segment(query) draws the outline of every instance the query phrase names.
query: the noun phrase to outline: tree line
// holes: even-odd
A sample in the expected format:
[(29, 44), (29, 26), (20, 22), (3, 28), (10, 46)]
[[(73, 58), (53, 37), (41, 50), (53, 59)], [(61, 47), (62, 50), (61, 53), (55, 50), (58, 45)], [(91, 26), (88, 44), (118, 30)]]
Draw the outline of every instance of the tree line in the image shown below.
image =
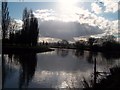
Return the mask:
[[(120, 51), (120, 43), (113, 39), (115, 38), (112, 38), (110, 41), (109, 38), (103, 39), (105, 38), (94, 38), (90, 37), (87, 42), (82, 40), (80, 41), (75, 42), (75, 44), (74, 45), (77, 50), (87, 50), (96, 51), (109, 52), (110, 51), (111, 52), (116, 51), (114, 52), (119, 51)], [(111, 35), (108, 36), (112, 37)]]
[(23, 15), (22, 22), (23, 22), (22, 29), (17, 31), (15, 29), (15, 25), (11, 25), (12, 21), (12, 20), (9, 15), (8, 7), (7, 6), (7, 2), (2, 2), (2, 38), (3, 44), (19, 45), (26, 45), (33, 46), (37, 45), (38, 36), (39, 30), (38, 25), (38, 21), (36, 17), (34, 15), (32, 10), (28, 10), (26, 7), (23, 11)]

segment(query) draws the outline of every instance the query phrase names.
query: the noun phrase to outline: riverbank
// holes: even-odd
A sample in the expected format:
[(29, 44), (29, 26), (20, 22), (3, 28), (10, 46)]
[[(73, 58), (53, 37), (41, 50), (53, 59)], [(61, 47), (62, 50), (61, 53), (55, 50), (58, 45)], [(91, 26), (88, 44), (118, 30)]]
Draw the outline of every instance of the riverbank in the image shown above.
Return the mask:
[(86, 47), (88, 48), (81, 49), (73, 47), (69, 47), (65, 48), (59, 47), (55, 46), (57, 47), (52, 47), (50, 48), (63, 49), (73, 49), (77, 51), (81, 51), (79, 52), (84, 51), (96, 52), (105, 53), (112, 54), (112, 53), (116, 54), (120, 54), (120, 50), (118, 48), (117, 50), (111, 49), (113, 50), (109, 49), (97, 48), (93, 47), (93, 48)]
[(36, 53), (43, 52), (52, 51), (55, 49), (50, 49), (49, 47), (45, 46), (33, 46), (19, 45), (4, 45), (6, 46), (2, 46), (2, 53), (22, 53), (20, 52), (25, 53), (31, 53), (32, 52)]
[[(90, 89), (95, 90), (99, 89), (100, 90), (109, 88), (119, 90), (120, 88), (120, 67), (112, 67), (114, 68), (110, 68), (110, 74), (107, 76), (101, 79), (99, 79), (99, 82), (94, 85), (95, 84), (90, 85), (93, 87), (88, 87), (90, 88), (86, 87), (82, 90), (92, 90)], [(88, 83), (88, 85), (89, 85), (89, 84)]]

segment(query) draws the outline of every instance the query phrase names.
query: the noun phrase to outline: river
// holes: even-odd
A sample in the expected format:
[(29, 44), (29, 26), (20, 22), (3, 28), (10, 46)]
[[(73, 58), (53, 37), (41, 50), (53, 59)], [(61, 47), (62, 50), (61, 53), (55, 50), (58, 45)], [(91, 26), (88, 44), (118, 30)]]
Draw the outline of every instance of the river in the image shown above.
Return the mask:
[(55, 51), (46, 52), (40, 53), (31, 53), (11, 54), (5, 54), (4, 56), (3, 71), (3, 88), (83, 88), (82, 80), (84, 78), (89, 81), (91, 78), (94, 71), (93, 66), (94, 68), (94, 61), (96, 57), (96, 71), (103, 72), (108, 72), (109, 74), (109, 68), (120, 65), (120, 56), (112, 54), (113, 55), (98, 53), (87, 51), (83, 51), (79, 52), (75, 50), (69, 49), (55, 49)]

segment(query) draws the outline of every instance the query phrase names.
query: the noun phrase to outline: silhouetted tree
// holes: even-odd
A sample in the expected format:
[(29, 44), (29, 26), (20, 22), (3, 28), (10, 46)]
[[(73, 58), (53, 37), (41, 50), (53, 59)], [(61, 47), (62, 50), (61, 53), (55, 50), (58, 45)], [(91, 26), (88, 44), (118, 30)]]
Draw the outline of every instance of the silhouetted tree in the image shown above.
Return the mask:
[(75, 42), (75, 48), (79, 50), (84, 50), (85, 48), (85, 42), (83, 41), (79, 41)]
[(2, 2), (2, 39), (5, 40), (7, 38), (9, 25), (10, 19), (9, 13), (7, 5), (7, 2)]
[(91, 47), (92, 47), (95, 40), (95, 38), (90, 37), (88, 40), (88, 42), (90, 46)]
[(29, 40), (28, 40), (29, 26), (29, 13), (26, 7), (23, 11), (23, 28), (21, 32), (21, 36), (22, 40), (21, 39), (22, 42), (20, 43), (24, 44), (28, 44)]
[(9, 30), (9, 43), (11, 44), (15, 44), (15, 33), (17, 25), (16, 21), (14, 19), (10, 19)]
[(30, 10), (28, 11), (26, 7), (23, 12), (23, 28), (21, 32), (22, 36), (21, 34), (22, 40), (23, 42), (21, 43), (27, 44), (31, 46), (35, 46), (37, 43), (39, 30), (38, 27), (38, 22), (37, 18), (34, 17), (32, 10)]
[(37, 44), (38, 36), (39, 31), (38, 26), (38, 22), (37, 18), (34, 17), (32, 10), (30, 12), (30, 18), (31, 16), (30, 23), (30, 35), (31, 41), (31, 45), (34, 46)]

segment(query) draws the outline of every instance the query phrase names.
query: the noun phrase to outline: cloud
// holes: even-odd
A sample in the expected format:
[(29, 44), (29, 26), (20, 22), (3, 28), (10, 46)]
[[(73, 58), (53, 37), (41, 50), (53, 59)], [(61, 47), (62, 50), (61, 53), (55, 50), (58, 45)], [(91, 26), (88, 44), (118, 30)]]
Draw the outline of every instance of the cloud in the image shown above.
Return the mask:
[(116, 13), (114, 12), (118, 11), (118, 2), (113, 0), (100, 0), (104, 3), (105, 11), (103, 12), (107, 13), (109, 12)]
[(41, 22), (41, 23), (39, 27), (40, 27), (40, 35), (45, 37), (49, 37), (62, 39), (71, 40), (72, 42), (73, 38), (74, 37), (85, 36), (99, 34), (103, 33), (101, 29), (100, 29), (96, 26), (94, 27), (87, 24), (81, 24), (77, 22), (68, 22), (54, 21), (43, 21), (45, 22)]
[(14, 19), (15, 22), (14, 23), (18, 26), (16, 28), (17, 30), (22, 29), (23, 21), (19, 19)]
[[(41, 13), (43, 10), (41, 11), (42, 10), (37, 10), (37, 13), (36, 11), (34, 12), (35, 16), (40, 20), (38, 21), (44, 21), (55, 20), (65, 22), (79, 22), (81, 24), (85, 24), (85, 23), (91, 26), (97, 26), (101, 29), (105, 31), (109, 30), (110, 31), (114, 32), (114, 30), (118, 28), (115, 27), (119, 27), (118, 26), (117, 22), (115, 25), (114, 23), (116, 22), (114, 21), (110, 21), (106, 19), (103, 17), (98, 16), (93, 13), (92, 13), (87, 10), (85, 10), (81, 8), (74, 8), (73, 13), (71, 15), (65, 14), (67, 13), (60, 15), (62, 14), (57, 14), (55, 11), (51, 10), (47, 9), (49, 10), (44, 10), (46, 12), (42, 13)], [(114, 28), (113, 26), (114, 25)]]
[(51, 9), (40, 9), (42, 10), (37, 10), (34, 12), (33, 13), (35, 16), (43, 21), (46, 20), (55, 20), (56, 19), (55, 15), (56, 16), (54, 11)]
[(52, 43), (53, 42), (57, 42), (61, 40), (62, 39), (48, 37), (39, 37), (38, 43), (39, 42), (44, 42), (42, 41)]
[(91, 6), (92, 11), (97, 14), (100, 14), (102, 12), (102, 8), (97, 4), (96, 3), (92, 3)]
[(10, 23), (11, 26), (16, 26), (14, 28), (15, 30), (19, 30), (22, 29), (23, 21), (19, 19), (12, 19)]
[[(95, 13), (90, 12), (89, 10), (77, 7), (72, 7), (71, 10), (73, 11), (68, 10), (68, 8), (66, 9), (61, 9), (63, 10), (62, 13), (57, 11), (55, 11), (51, 9), (42, 9), (34, 11), (34, 15), (38, 18), (40, 26), (40, 34), (47, 37), (48, 36), (55, 38), (67, 39), (67, 40), (77, 36), (84, 36), (98, 34), (99, 36), (109, 34), (113, 34), (117, 33), (118, 29), (118, 25), (117, 20), (113, 21), (108, 20), (105, 18), (97, 15), (95, 14), (101, 13), (101, 8), (98, 4), (94, 3), (92, 5), (95, 9), (94, 11)], [(98, 8), (95, 8), (96, 7)], [(98, 10), (100, 11), (97, 11)]]

